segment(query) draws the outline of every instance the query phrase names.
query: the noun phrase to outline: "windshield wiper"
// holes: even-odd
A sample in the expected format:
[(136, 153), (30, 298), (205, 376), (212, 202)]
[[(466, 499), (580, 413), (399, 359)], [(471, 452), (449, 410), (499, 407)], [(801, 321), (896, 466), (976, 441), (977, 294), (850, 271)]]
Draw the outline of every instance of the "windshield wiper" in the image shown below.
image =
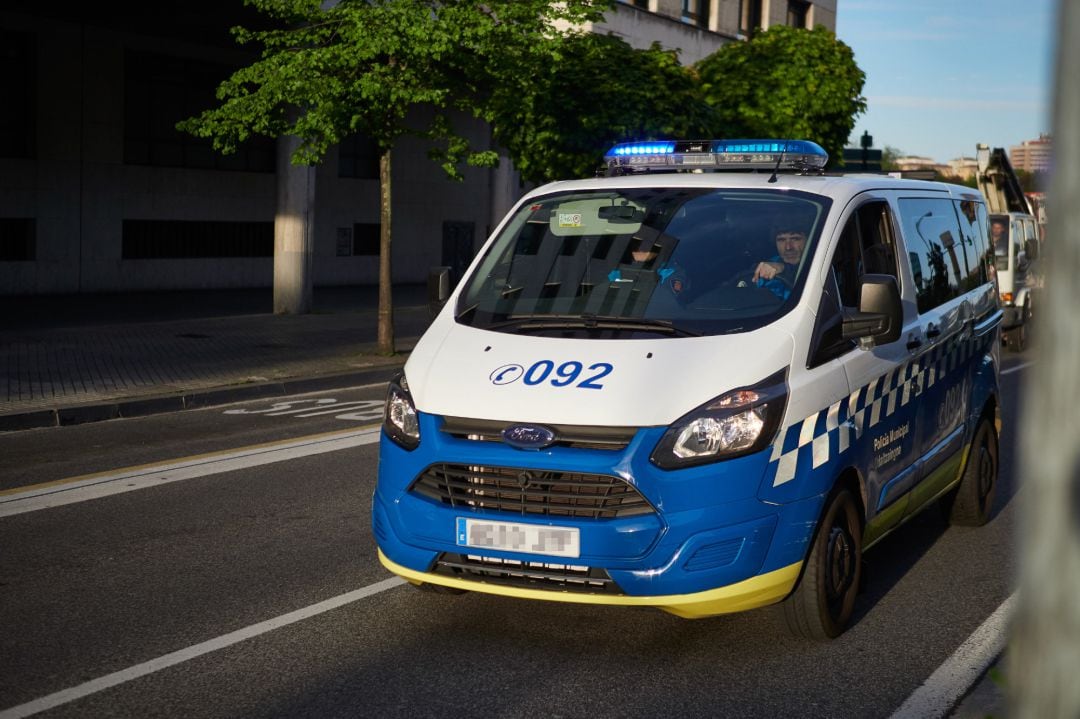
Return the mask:
[(575, 315), (540, 315), (512, 315), (505, 321), (491, 324), (486, 327), (492, 330), (514, 329), (520, 331), (529, 331), (555, 329), (569, 329), (632, 330), (652, 332), (680, 336), (702, 336), (701, 332), (676, 325), (670, 320), (643, 318), (632, 318), (613, 316), (601, 316), (589, 314)]

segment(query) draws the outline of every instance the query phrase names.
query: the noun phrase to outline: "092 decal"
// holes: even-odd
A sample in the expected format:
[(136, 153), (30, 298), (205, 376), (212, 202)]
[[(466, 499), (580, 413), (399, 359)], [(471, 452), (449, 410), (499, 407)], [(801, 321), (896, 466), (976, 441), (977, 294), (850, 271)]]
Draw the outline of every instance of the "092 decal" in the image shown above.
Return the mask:
[(614, 368), (612, 364), (604, 362), (594, 363), (587, 366), (582, 362), (574, 360), (564, 362), (557, 365), (553, 360), (543, 359), (535, 362), (527, 368), (519, 364), (509, 364), (501, 366), (491, 372), (489, 379), (494, 385), (505, 385), (514, 383), (520, 379), (526, 386), (534, 386), (546, 384), (556, 387), (566, 387), (570, 386), (583, 389), (602, 389), (604, 385), (600, 380), (611, 374)]

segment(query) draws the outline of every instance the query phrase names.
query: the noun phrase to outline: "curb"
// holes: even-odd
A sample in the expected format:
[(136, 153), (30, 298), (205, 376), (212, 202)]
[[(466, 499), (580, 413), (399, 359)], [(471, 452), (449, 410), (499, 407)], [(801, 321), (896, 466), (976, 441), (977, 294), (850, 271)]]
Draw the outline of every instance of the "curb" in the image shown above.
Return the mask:
[(404, 365), (404, 360), (372, 369), (328, 375), (303, 377), (252, 384), (229, 386), (127, 399), (120, 398), (97, 403), (72, 405), (43, 410), (39, 409), (0, 415), (0, 432), (73, 425), (120, 418), (142, 417), (174, 411), (209, 407), (262, 398), (323, 391), (388, 381)]

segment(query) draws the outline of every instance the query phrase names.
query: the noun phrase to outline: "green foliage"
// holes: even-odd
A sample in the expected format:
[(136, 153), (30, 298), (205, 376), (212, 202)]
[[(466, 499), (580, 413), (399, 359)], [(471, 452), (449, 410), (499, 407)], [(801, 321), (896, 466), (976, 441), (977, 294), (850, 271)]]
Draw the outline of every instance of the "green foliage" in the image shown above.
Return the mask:
[(509, 151), (517, 169), (525, 179), (536, 182), (594, 176), (607, 149), (617, 141), (635, 139), (708, 137), (715, 122), (715, 112), (703, 102), (695, 76), (680, 64), (676, 52), (661, 49), (656, 43), (648, 50), (632, 49), (627, 43), (611, 35), (590, 34), (568, 37), (563, 41), (556, 62), (534, 68), (525, 84), (512, 94), (504, 93), (494, 97), (488, 118), (493, 124), (495, 140)]
[(829, 153), (832, 165), (840, 163), (844, 145), (854, 126), (855, 118), (867, 108), (861, 93), (866, 76), (855, 62), (852, 49), (821, 25), (810, 31), (777, 24), (748, 41), (728, 43), (696, 65), (706, 101), (717, 110), (721, 126), (728, 137), (809, 139), (818, 143)]
[(883, 171), (888, 171), (897, 169), (896, 159), (902, 157), (906, 154), (901, 150), (892, 146), (886, 145), (882, 152), (881, 166)]
[[(488, 149), (475, 149), (450, 125), (449, 110), (460, 109), (480, 117), (505, 83), (518, 83), (538, 66), (549, 64), (562, 41), (551, 28), (556, 21), (575, 23), (598, 19), (610, 0), (489, 0), (481, 4), (468, 0), (343, 0), (323, 10), (321, 0), (246, 0), (283, 27), (267, 30), (233, 29), (238, 42), (260, 47), (260, 59), (236, 72), (217, 89), (220, 105), (178, 124), (178, 128), (212, 140), (216, 149), (229, 153), (251, 135), (295, 135), (302, 141), (292, 160), (296, 164), (319, 163), (331, 146), (353, 133), (364, 133), (386, 151), (403, 134), (416, 134), (433, 140), (433, 156), (453, 176), (461, 162), (490, 166), (495, 157)], [(421, 105), (429, 112), (414, 112)]]

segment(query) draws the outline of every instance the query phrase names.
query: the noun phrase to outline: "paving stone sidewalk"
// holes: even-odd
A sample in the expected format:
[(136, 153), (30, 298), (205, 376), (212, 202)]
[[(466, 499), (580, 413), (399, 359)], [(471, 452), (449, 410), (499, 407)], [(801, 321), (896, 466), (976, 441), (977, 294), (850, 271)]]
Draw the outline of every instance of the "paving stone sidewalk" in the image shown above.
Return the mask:
[(71, 317), (54, 315), (58, 298), (3, 298), (0, 309), (0, 359), (0, 431), (138, 415), (295, 391), (311, 391), (385, 379), (401, 365), (430, 318), (419, 287), (395, 289), (396, 356), (386, 357), (376, 354), (376, 299), (372, 291), (324, 291), (321, 307), (317, 290), (316, 312), (305, 315), (277, 315), (256, 310), (269, 307), (267, 291), (253, 290), (214, 295), (194, 293), (142, 293), (126, 296), (71, 296)]

